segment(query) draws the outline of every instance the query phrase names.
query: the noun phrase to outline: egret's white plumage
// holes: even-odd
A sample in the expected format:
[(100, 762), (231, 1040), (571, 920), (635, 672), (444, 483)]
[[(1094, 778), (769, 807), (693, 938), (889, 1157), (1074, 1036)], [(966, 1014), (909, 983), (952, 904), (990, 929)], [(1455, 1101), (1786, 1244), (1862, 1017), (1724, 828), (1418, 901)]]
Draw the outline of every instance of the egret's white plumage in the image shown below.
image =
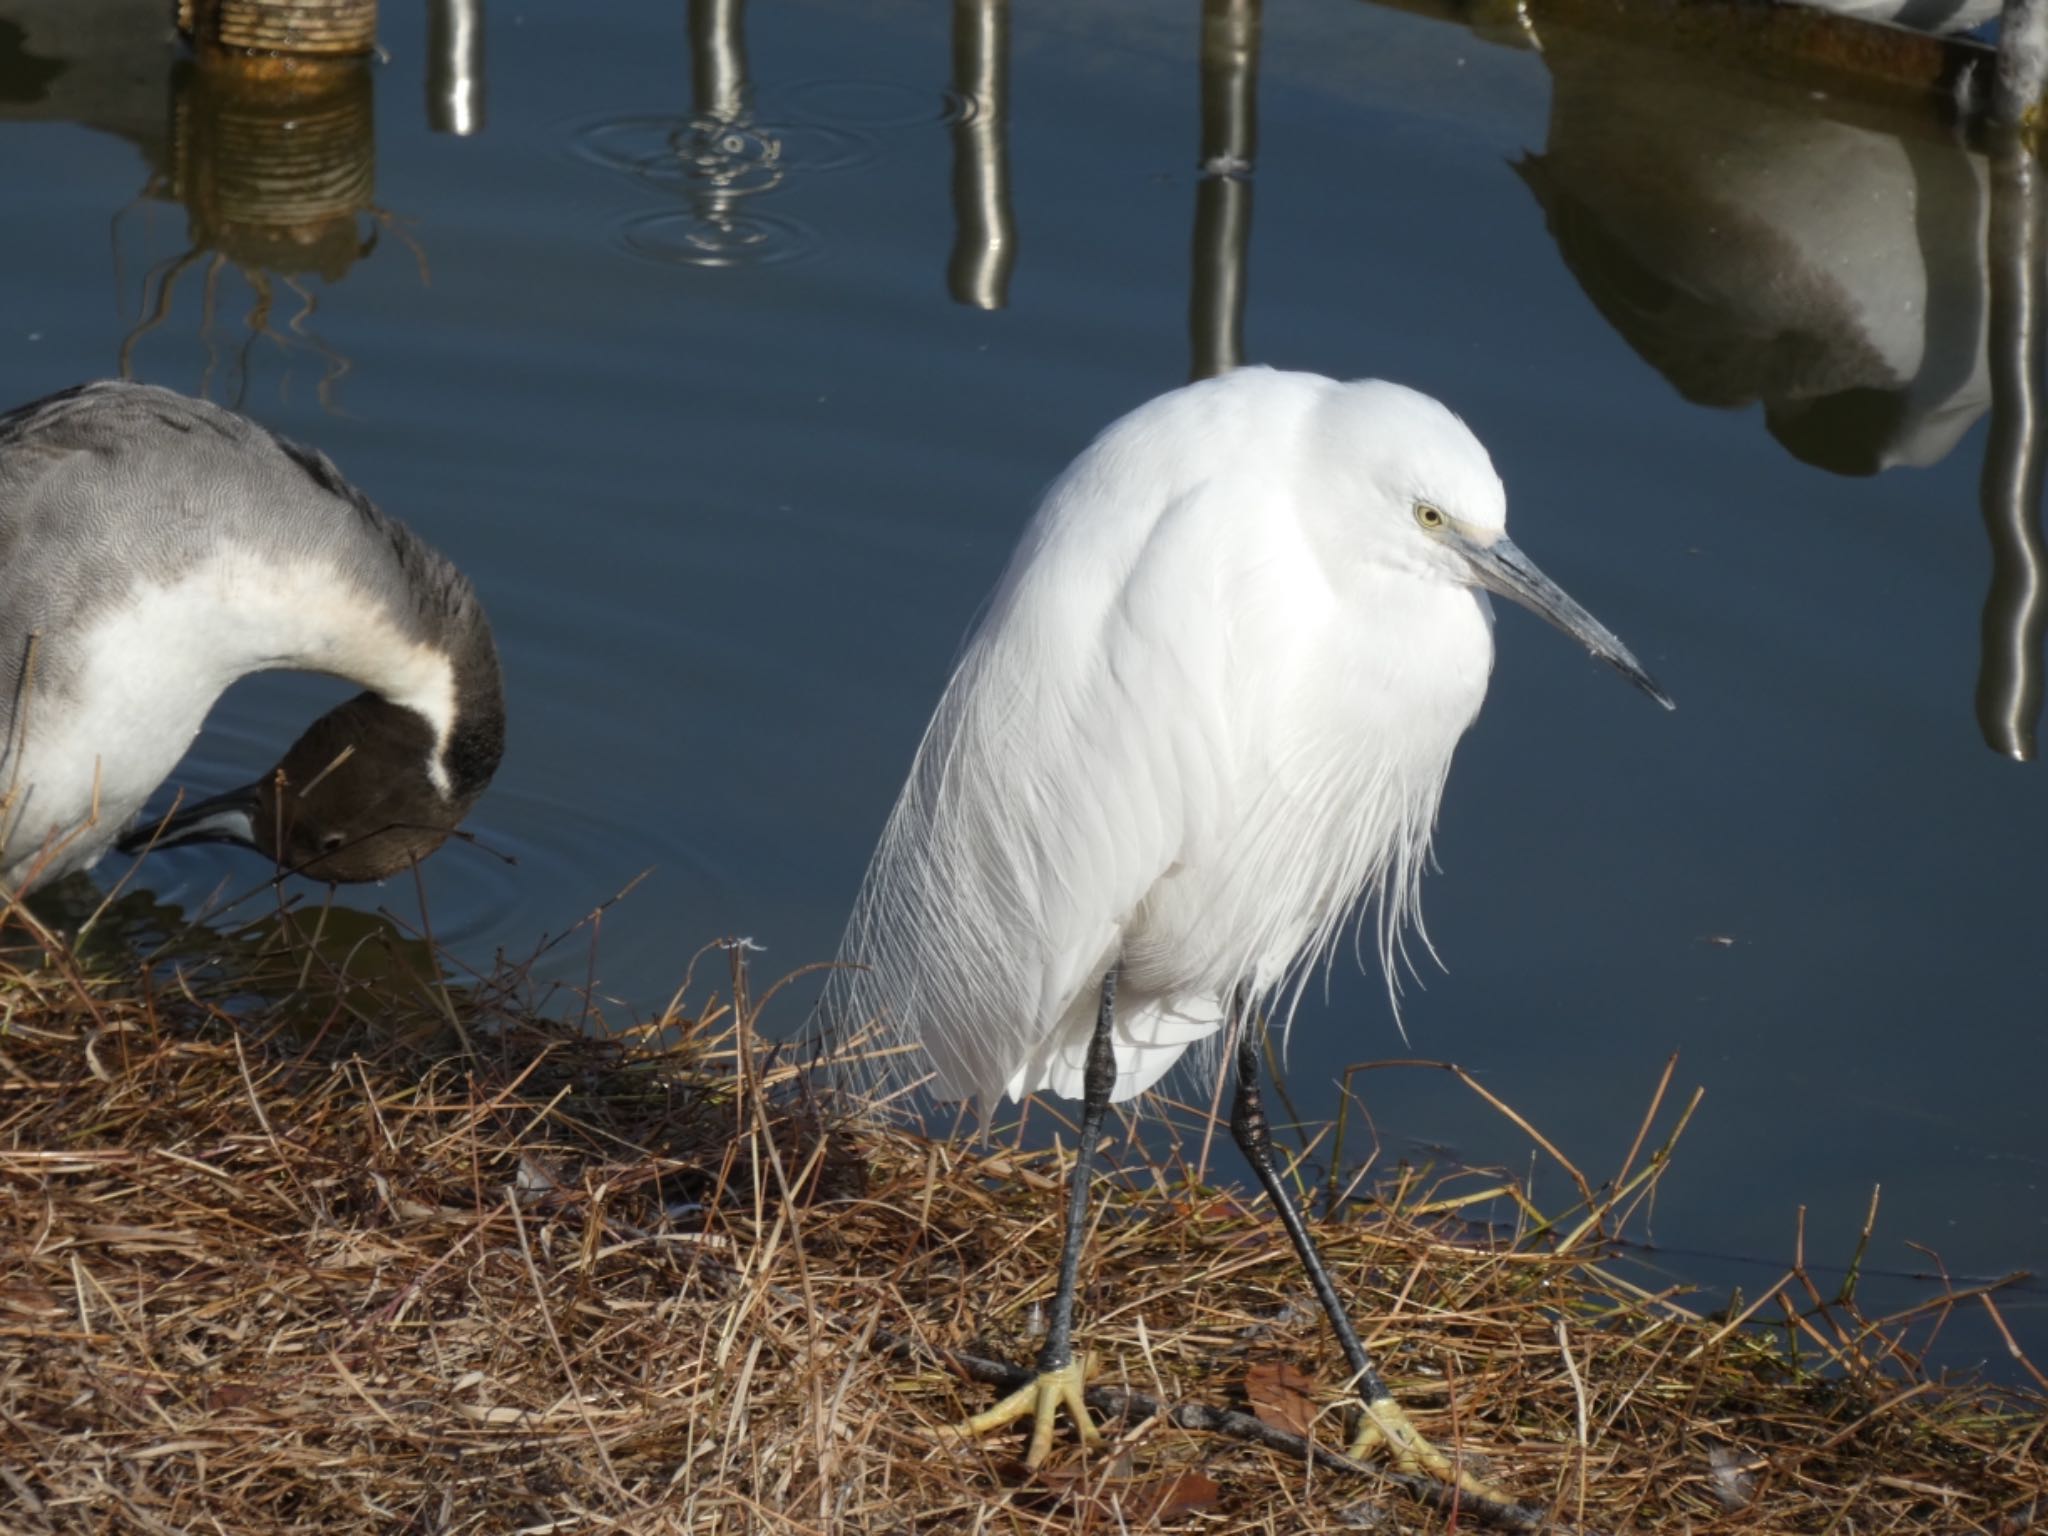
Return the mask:
[(1281, 1218), (1342, 1347), (1362, 1406), (1351, 1454), (1383, 1446), (1400, 1468), (1433, 1476), (1494, 1507), (1506, 1496), (1435, 1449), (1400, 1409), (1355, 1330), (1274, 1158), (1247, 1006), (1283, 999), (1364, 903), (1377, 904), (1379, 952), (1392, 986), (1401, 931), (1418, 919), (1418, 887), (1451, 754), (1481, 704), (1493, 658), (1488, 589), (1509, 595), (1564, 629), (1668, 706), (1626, 647), (1537, 570), (1505, 535), (1505, 492), (1477, 438), (1441, 404), (1402, 386), (1248, 369), (1164, 395), (1111, 426), (1055, 483), (1032, 520), (934, 715), (866, 877), (825, 1009), (840, 1027), (879, 1026), (894, 1061), (921, 1048), (930, 1089), (941, 1099), (1051, 1091), (1082, 1101), (1057, 1282), (1034, 1377), (960, 1428), (975, 1437), (1030, 1417), (1027, 1467), (1049, 1455), (1056, 1416), (1069, 1414), (1085, 1444), (1101, 1444), (1084, 1399), (1090, 1362), (1073, 1350), (1073, 1315), (1093, 1153), (1109, 1103), (1144, 1091), (1192, 1046), (1229, 1028), (1237, 1041), (1230, 1132)]
[(1053, 1092), (1078, 1098), (1102, 975), (1120, 964), (1114, 1038), (1119, 1101), (1154, 1084), (1190, 1046), (1218, 1032), (1235, 989), (1282, 1001), (1364, 901), (1376, 904), (1379, 954), (1392, 979), (1402, 926), (1413, 922), (1438, 802), (1455, 745), (1481, 705), (1493, 657), (1488, 585), (1529, 602), (1654, 692), (1621, 644), (1529, 566), (1504, 536), (1505, 492), (1484, 448), (1456, 415), (1405, 387), (1251, 368), (1171, 392), (1110, 426), (1047, 492), (941, 700), (870, 867), (846, 939), (831, 1012), (922, 1047), (939, 1098)]

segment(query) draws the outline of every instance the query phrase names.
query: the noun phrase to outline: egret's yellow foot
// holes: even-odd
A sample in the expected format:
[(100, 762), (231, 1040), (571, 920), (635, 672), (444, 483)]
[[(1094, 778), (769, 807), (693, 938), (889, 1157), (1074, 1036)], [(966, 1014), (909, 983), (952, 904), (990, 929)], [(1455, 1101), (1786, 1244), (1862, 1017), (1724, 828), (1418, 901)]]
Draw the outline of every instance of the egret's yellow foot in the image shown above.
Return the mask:
[(1498, 1503), (1513, 1503), (1511, 1496), (1488, 1481), (1463, 1471), (1422, 1435), (1393, 1397), (1363, 1398), (1363, 1408), (1355, 1434), (1346, 1454), (1361, 1462), (1384, 1450), (1398, 1470), (1430, 1477), (1475, 1496)]
[(1058, 1369), (1045, 1371), (983, 1413), (974, 1416), (955, 1432), (966, 1437), (978, 1437), (1006, 1426), (1028, 1415), (1034, 1420), (1032, 1434), (1024, 1460), (1027, 1467), (1035, 1470), (1050, 1452), (1057, 1411), (1064, 1407), (1085, 1444), (1092, 1446), (1103, 1444), (1103, 1436), (1095, 1427), (1085, 1405), (1083, 1393), (1095, 1361), (1084, 1353)]

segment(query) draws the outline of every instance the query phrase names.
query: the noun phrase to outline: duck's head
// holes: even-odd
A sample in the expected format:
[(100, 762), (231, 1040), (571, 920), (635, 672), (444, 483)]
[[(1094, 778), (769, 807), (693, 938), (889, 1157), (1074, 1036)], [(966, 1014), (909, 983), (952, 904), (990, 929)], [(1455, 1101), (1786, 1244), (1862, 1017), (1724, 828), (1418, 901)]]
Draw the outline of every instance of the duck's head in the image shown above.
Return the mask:
[(123, 853), (201, 842), (237, 843), (263, 853), (285, 871), (335, 883), (375, 881), (399, 872), (438, 849), (465, 816), (490, 780), (503, 744), (501, 726), (484, 740), (465, 738), (443, 744), (422, 714), (365, 692), (316, 719), (270, 772), (247, 786), (201, 801), (131, 831), (118, 845)]

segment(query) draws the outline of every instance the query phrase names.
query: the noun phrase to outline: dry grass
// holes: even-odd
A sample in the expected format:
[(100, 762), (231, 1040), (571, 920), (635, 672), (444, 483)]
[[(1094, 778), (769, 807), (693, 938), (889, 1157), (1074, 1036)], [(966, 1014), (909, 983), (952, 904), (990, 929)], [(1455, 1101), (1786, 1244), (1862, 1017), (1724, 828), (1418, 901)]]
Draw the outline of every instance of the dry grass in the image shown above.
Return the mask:
[[(5, 1532), (519, 1532), (1386, 1531), (1474, 1529), (1475, 1511), (1431, 1509), (1394, 1484), (1264, 1445), (1306, 1426), (1327, 1447), (1345, 1441), (1336, 1355), (1274, 1222), (1127, 1138), (1084, 1272), (1080, 1328), (1103, 1361), (1099, 1404), (1139, 1403), (1107, 1455), (1066, 1454), (1043, 1480), (1024, 1480), (1001, 1446), (954, 1445), (939, 1430), (992, 1398), (966, 1375), (1029, 1357), (1031, 1306), (1050, 1294), (1058, 1154), (949, 1144), (878, 1124), (821, 1134), (749, 1027), (757, 1009), (736, 969), (692, 1007), (608, 1036), (535, 1020), (512, 978), (453, 990), (350, 948), (354, 972), (252, 940), (267, 974), (87, 978), (70, 959), (0, 973), (0, 1521)], [(1713, 1322), (1633, 1288), (1602, 1263), (1601, 1239), (1664, 1166), (1656, 1130), (1592, 1207), (1545, 1223), (1510, 1183), (1407, 1180), (1320, 1226), (1327, 1253), (1394, 1385), (1422, 1424), (1575, 1529), (1701, 1532), (2006, 1532), (2048, 1524), (2042, 1397), (1927, 1380), (1901, 1345), (1914, 1319), (1872, 1322), (1793, 1271), (1740, 1318)], [(1523, 1211), (1519, 1232), (1488, 1237), (1462, 1218), (1481, 1204)]]

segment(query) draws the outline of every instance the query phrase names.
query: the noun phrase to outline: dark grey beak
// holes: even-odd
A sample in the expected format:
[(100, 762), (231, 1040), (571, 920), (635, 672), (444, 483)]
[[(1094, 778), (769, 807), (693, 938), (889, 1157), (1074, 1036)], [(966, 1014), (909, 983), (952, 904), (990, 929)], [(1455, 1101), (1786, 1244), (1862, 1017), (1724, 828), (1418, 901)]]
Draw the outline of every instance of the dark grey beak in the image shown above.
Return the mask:
[(1462, 540), (1462, 548), (1480, 585), (1521, 605), (1582, 643), (1592, 655), (1606, 662), (1668, 710), (1676, 706), (1621, 641), (1542, 572), (1504, 534), (1487, 544), (1474, 539)]
[(157, 822), (140, 823), (123, 836), (116, 845), (121, 854), (135, 855), (149, 849), (197, 843), (225, 842), (261, 850), (255, 838), (255, 826), (261, 810), (257, 787), (248, 786), (194, 803)]

